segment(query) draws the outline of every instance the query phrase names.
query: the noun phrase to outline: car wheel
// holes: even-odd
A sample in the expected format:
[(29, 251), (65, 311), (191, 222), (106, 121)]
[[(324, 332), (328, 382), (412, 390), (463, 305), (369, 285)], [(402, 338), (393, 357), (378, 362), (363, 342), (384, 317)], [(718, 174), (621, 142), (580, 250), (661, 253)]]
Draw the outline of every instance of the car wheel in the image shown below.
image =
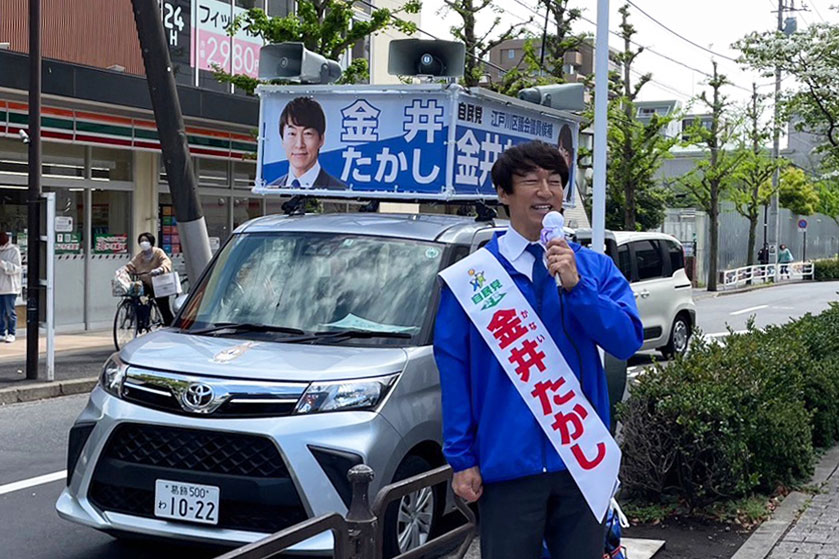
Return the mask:
[(674, 321), (671, 329), (670, 338), (668, 344), (662, 351), (663, 355), (667, 358), (674, 357), (677, 355), (683, 355), (687, 350), (691, 333), (689, 324), (686, 318), (682, 315), (678, 315)]
[[(395, 557), (419, 546), (429, 540), (438, 523), (443, 499), (441, 488), (437, 487), (426, 487), (412, 493), (390, 504), (386, 510), (385, 517), (383, 550), (385, 558)], [(408, 455), (394, 473), (393, 483), (429, 471), (433, 467), (423, 458), (415, 455)]]

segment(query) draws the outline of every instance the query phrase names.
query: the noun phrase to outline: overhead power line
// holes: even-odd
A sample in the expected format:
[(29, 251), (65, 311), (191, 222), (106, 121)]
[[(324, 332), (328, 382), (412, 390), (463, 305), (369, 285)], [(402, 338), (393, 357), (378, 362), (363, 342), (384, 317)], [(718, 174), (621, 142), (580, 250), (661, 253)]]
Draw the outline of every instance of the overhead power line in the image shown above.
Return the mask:
[(685, 37), (667, 26), (655, 18), (639, 7), (631, 0), (625, 0), (632, 6), (642, 14), (661, 27), (684, 41), (702, 50), (726, 60), (737, 63), (737, 60), (726, 55), (716, 52), (693, 41)]
[[(699, 69), (679, 60), (659, 52), (647, 46), (641, 44), (631, 39), (630, 43), (672, 63), (676, 64), (704, 76), (709, 79), (713, 77), (710, 73)], [(521, 0), (513, 0), (517, 3), (528, 10), (535, 15), (540, 16), (540, 14), (532, 7), (526, 4)], [(596, 22), (580, 14), (580, 19), (592, 25), (597, 26)], [(731, 83), (731, 86), (746, 92), (751, 93), (750, 89)], [(623, 36), (618, 32), (611, 30), (608, 32), (619, 38), (623, 39)], [(515, 17), (521, 19), (520, 15)]]
[(822, 23), (827, 23), (825, 19), (822, 16), (816, 5), (816, 0), (812, 0), (809, 2), (810, 8), (811, 6), (813, 10)]

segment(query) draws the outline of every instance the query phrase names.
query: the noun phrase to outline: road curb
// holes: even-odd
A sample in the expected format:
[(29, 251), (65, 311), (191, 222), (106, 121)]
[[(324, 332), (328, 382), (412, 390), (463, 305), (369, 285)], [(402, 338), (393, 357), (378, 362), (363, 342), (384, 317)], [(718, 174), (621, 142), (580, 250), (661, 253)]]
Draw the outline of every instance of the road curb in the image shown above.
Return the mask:
[(90, 392), (95, 386), (98, 379), (94, 377), (53, 382), (30, 384), (23, 386), (0, 389), (0, 405), (28, 402), (49, 398)]
[[(775, 546), (797, 520), (801, 512), (808, 504), (812, 498), (810, 495), (798, 492), (791, 492), (782, 502), (774, 512), (772, 518), (762, 523), (738, 550), (731, 559), (764, 559), (769, 556)], [(839, 467), (839, 446), (835, 446), (826, 452), (815, 469), (811, 484), (816, 485), (822, 485)]]

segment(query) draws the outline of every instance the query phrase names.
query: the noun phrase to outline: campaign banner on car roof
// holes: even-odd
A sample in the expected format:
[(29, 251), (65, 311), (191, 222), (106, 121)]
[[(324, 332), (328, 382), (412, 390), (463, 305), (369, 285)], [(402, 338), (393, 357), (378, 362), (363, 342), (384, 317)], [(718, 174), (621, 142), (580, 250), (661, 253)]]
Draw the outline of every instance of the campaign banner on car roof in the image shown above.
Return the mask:
[[(463, 89), (458, 86), (296, 86), (261, 86), (257, 89), (261, 99), (257, 178), (254, 193), (305, 194), (313, 196), (452, 200), (488, 199), (496, 196), (489, 170), (506, 147), (537, 139), (556, 145), (574, 168), (578, 126), (574, 118), (561, 118), (556, 112), (511, 98)], [(573, 200), (572, 188), (566, 188), (566, 199)]]

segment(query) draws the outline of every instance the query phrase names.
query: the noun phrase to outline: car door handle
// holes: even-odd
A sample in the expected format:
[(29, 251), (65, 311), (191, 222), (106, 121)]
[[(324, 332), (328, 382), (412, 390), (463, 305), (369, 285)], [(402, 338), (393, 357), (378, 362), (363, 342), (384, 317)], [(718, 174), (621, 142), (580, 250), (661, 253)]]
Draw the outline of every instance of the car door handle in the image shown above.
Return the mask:
[(650, 292), (649, 291), (645, 289), (640, 294), (641, 297), (643, 298), (647, 298), (650, 296)]

